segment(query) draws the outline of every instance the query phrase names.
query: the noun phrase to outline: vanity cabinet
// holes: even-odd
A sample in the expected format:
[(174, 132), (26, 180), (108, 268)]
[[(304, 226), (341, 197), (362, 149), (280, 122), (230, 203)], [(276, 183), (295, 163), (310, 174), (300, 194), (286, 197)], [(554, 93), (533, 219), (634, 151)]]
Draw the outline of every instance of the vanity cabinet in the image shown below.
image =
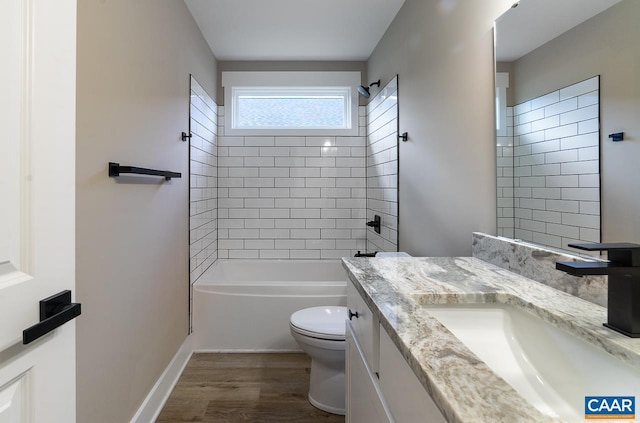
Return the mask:
[(354, 334), (353, 328), (351, 324), (347, 321), (346, 338), (346, 364), (345, 368), (346, 384), (346, 407), (347, 411), (346, 420), (347, 423), (389, 423), (393, 421), (390, 417), (379, 386), (376, 374), (372, 372), (364, 357), (363, 351)]
[(446, 421), (400, 352), (358, 292), (351, 281), (347, 291), (347, 304), (353, 316), (346, 324), (346, 423), (415, 423), (419, 422), (442, 423)]
[(380, 332), (380, 358), (379, 383), (382, 394), (389, 410), (395, 422), (400, 423), (418, 422), (439, 423), (446, 423), (445, 419), (408, 364), (385, 330), (383, 328)]
[(369, 308), (351, 281), (347, 288), (347, 302), (349, 313), (349, 321), (353, 330), (353, 333), (357, 340), (365, 360), (371, 370), (375, 375), (378, 371), (379, 361), (379, 346), (380, 328), (379, 321)]

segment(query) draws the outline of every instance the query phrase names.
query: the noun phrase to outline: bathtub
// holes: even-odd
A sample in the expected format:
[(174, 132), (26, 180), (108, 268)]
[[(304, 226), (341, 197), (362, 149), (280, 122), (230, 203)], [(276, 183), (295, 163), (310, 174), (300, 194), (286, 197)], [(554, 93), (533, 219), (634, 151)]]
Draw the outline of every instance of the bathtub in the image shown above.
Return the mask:
[(252, 352), (301, 351), (289, 331), (289, 318), (292, 313), (303, 308), (326, 305), (346, 305), (346, 294), (347, 276), (339, 260), (218, 260), (194, 283), (193, 302), (193, 327), (196, 351), (204, 352), (223, 351)]

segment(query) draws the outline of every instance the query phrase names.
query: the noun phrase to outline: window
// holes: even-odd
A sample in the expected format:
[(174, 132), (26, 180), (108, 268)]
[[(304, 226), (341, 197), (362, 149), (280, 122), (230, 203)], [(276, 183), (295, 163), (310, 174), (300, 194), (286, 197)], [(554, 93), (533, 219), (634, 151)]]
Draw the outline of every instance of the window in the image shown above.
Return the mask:
[(360, 82), (360, 72), (223, 72), (223, 84), (225, 91), (225, 135), (357, 135), (358, 131), (357, 115), (358, 100), (355, 88)]
[(254, 88), (234, 87), (232, 98), (232, 127), (238, 129), (296, 129), (300, 128), (311, 129), (348, 129), (350, 125), (348, 117), (350, 102), (350, 88), (330, 88), (288, 87)]

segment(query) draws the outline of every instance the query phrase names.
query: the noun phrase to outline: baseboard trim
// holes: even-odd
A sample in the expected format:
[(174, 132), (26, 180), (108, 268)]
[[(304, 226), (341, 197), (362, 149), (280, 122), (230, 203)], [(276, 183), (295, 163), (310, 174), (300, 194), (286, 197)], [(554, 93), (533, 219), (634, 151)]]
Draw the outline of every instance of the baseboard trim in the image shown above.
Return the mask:
[(301, 349), (197, 349), (192, 352), (195, 353), (301, 353), (304, 351)]
[(145, 423), (154, 422), (157, 418), (193, 353), (193, 335), (189, 335), (185, 340), (151, 390), (132, 419), (130, 423)]

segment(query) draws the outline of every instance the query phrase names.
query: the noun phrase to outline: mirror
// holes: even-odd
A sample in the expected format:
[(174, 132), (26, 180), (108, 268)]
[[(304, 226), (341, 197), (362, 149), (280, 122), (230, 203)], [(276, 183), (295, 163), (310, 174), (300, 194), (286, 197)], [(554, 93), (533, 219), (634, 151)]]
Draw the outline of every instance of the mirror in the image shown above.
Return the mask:
[(632, 12), (637, 14), (638, 8), (633, 0), (522, 0), (499, 18), (495, 24), (497, 179), (497, 235), (531, 242), (559, 249), (571, 249), (566, 244), (574, 242), (601, 242), (601, 197), (600, 193), (601, 145), (609, 140), (601, 130), (602, 101), (611, 101), (611, 93), (602, 93), (601, 86), (602, 62), (613, 45), (606, 45), (611, 36), (625, 37), (624, 29), (617, 25), (616, 16)]

